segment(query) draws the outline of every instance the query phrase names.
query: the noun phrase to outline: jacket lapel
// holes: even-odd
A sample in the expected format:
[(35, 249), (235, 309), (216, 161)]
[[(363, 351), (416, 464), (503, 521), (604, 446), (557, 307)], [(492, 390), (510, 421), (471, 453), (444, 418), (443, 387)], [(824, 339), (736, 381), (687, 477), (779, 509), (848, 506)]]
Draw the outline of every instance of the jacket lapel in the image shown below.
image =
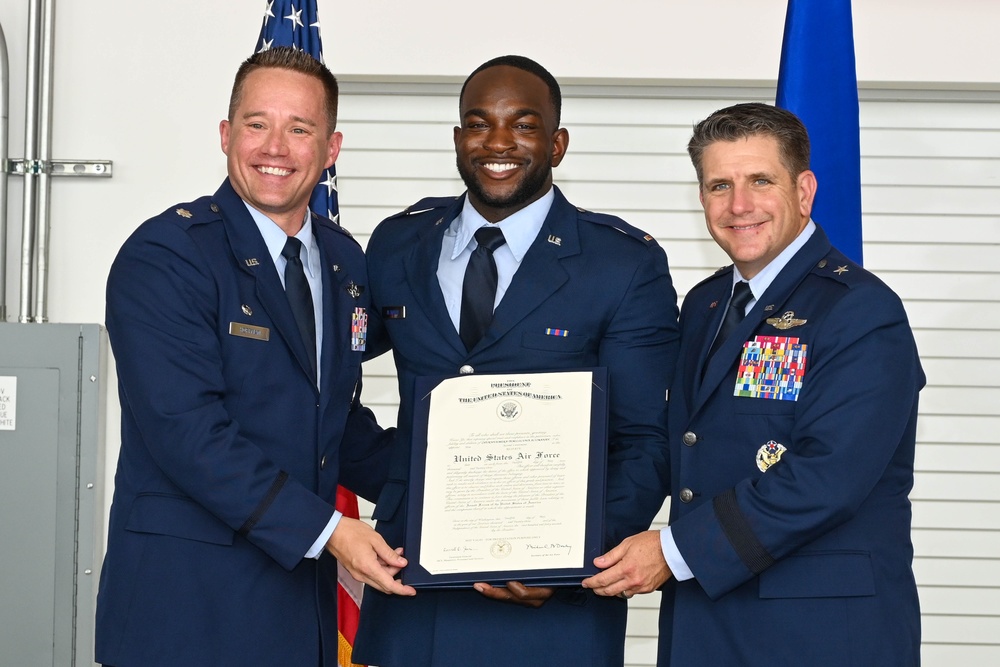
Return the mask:
[(304, 372), (315, 382), (315, 371), (312, 367), (285, 293), (270, 255), (258, 229), (244, 203), (236, 193), (227, 179), (211, 199), (221, 210), (226, 231), (236, 263), (245, 272), (254, 278), (256, 295), (281, 338), (292, 352)]
[(415, 300), (439, 333), (442, 340), (447, 342), (462, 356), (466, 356), (466, 349), (450, 318), (438, 280), (437, 271), (442, 250), (443, 236), (448, 227), (461, 211), (464, 201), (464, 196), (458, 198), (432, 226), (419, 232), (418, 241), (412, 251), (404, 260), (404, 266), (409, 286)]
[(367, 285), (356, 282), (351, 275), (344, 257), (338, 251), (339, 232), (327, 228), (328, 223), (320, 223), (314, 215), (314, 233), (320, 250), (321, 276), (323, 284), (323, 307), (324, 319), (321, 363), (321, 394), (328, 399), (333, 395), (331, 383), (336, 382), (338, 366), (333, 363), (349, 355), (351, 331), (351, 318), (355, 307), (362, 304), (361, 296)]
[[(555, 187), (555, 198), (538, 235), (525, 255), (500, 303), (495, 310), (492, 323), (474, 350), (486, 348), (497, 342), (528, 315), (540, 306), (568, 281), (569, 275), (561, 264), (562, 259), (580, 253), (579, 231), (577, 225), (577, 211)], [(548, 241), (553, 237), (560, 239), (558, 244)]]

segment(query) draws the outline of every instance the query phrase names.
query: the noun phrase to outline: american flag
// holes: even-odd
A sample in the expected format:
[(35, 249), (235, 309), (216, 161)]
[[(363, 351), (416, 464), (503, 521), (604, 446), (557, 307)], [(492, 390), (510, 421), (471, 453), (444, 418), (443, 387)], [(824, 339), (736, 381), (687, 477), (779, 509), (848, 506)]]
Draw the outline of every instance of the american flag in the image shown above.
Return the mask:
[[(321, 62), (324, 62), (316, 0), (301, 0), (297, 1), (279, 0), (267, 0), (262, 25), (256, 48), (259, 52), (278, 46), (293, 46), (308, 53)], [(310, 203), (311, 209), (339, 223), (339, 211), (336, 170), (335, 165), (326, 170), (314, 190)]]
[[(278, 46), (294, 46), (308, 53), (318, 60), (324, 63), (316, 0), (267, 0), (256, 50), (261, 51)], [(352, 662), (351, 655), (358, 623), (362, 584), (351, 577), (344, 567), (338, 564), (338, 666), (343, 667), (361, 667)], [(314, 190), (310, 203), (311, 210), (322, 213), (335, 222), (339, 222), (339, 208), (335, 166), (331, 166), (323, 175)], [(335, 508), (348, 518), (359, 518), (359, 513), (356, 495), (338, 486)]]

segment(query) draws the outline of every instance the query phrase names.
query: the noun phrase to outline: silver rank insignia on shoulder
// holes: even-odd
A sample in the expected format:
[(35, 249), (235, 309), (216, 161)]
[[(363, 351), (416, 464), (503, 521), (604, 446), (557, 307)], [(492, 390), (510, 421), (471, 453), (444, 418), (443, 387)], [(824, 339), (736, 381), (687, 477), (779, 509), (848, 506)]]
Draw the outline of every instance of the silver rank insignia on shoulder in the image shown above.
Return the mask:
[(192, 218), (192, 213), (184, 208), (176, 208), (176, 214), (180, 216), (188, 219)]
[(549, 235), (547, 239), (549, 243), (559, 246), (561, 246), (561, 238), (557, 236), (553, 235)]
[(242, 312), (248, 317), (252, 316), (253, 312), (251, 308), (248, 305), (244, 304), (241, 307)]
[(847, 265), (843, 265), (834, 270), (834, 273), (841, 275), (849, 271)]
[(773, 440), (769, 440), (765, 445), (761, 446), (756, 455), (756, 463), (758, 468), (761, 472), (765, 472), (771, 467), (778, 463), (787, 448), (783, 445)]
[(780, 330), (787, 330), (807, 323), (807, 319), (796, 319), (793, 311), (788, 311), (779, 317), (767, 318), (766, 323)]
[(357, 299), (362, 295), (366, 287), (358, 285), (352, 281), (346, 286), (346, 290), (349, 295), (354, 298)]

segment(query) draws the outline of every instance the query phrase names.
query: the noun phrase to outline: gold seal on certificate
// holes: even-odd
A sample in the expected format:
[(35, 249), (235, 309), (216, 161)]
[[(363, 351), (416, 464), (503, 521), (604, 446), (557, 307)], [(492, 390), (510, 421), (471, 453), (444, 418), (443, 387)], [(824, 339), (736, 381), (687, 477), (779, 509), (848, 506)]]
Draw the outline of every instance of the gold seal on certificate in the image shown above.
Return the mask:
[(416, 413), (406, 545), (411, 564), (403, 573), (404, 582), (417, 586), (452, 586), (470, 582), (515, 580), (554, 583), (579, 582), (589, 570), (602, 545), (604, 478), (606, 463), (606, 369), (499, 375), (468, 375), (438, 380), (425, 379), (429, 388), (417, 394), (425, 397)]

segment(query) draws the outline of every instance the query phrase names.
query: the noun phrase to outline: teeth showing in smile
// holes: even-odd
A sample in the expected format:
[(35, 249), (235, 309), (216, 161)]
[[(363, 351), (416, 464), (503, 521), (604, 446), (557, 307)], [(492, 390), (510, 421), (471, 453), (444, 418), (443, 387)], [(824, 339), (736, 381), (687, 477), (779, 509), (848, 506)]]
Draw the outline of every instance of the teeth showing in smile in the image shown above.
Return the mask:
[(501, 173), (515, 169), (517, 165), (513, 164), (505, 163), (484, 163), (483, 166), (486, 169), (495, 173)]
[(292, 171), (274, 167), (265, 166), (261, 166), (257, 168), (261, 173), (269, 175), (281, 176), (285, 176), (289, 175)]

